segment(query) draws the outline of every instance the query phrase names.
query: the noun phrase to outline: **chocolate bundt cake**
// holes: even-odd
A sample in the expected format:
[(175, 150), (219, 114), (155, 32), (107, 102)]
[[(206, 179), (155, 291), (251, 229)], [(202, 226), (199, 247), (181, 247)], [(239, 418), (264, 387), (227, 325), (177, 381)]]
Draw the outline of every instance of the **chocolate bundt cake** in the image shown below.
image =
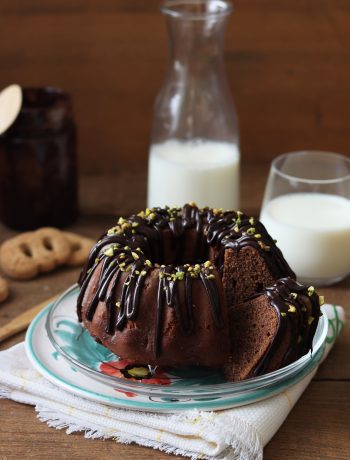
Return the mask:
[[(232, 339), (233, 332), (238, 328), (233, 309), (244, 312), (248, 305), (264, 304), (276, 287), (262, 290), (281, 278), (290, 277), (289, 285), (295, 277), (277, 246), (260, 222), (239, 212), (205, 208), (200, 209), (194, 204), (188, 204), (181, 208), (152, 208), (127, 218), (120, 218), (116, 226), (103, 235), (91, 252), (79, 279), (80, 293), (77, 303), (78, 317), (92, 336), (120, 357), (128, 359), (131, 363), (167, 366), (185, 366), (194, 365), (224, 368), (228, 379), (244, 378), (252, 374), (257, 375), (270, 369), (270, 364), (259, 366), (256, 361), (249, 370), (243, 359), (238, 365), (233, 350), (235, 340), (241, 347), (244, 339)], [(266, 341), (265, 350), (272, 356), (271, 363), (278, 362), (278, 353), (271, 353), (279, 342), (280, 331), (284, 328), (292, 334), (293, 325), (284, 327), (285, 321), (281, 320), (285, 312), (275, 300), (269, 303), (279, 308), (267, 308), (266, 318), (271, 339)], [(248, 330), (254, 319), (249, 314), (244, 327)], [(288, 345), (288, 351), (293, 349), (292, 356), (295, 351), (294, 343)], [(298, 311), (299, 329), (303, 320)], [(280, 361), (284, 363), (289, 360), (283, 355)], [(255, 360), (262, 360), (259, 354), (255, 354)], [(255, 351), (251, 343), (251, 356)], [(248, 299), (264, 291), (260, 296)]]

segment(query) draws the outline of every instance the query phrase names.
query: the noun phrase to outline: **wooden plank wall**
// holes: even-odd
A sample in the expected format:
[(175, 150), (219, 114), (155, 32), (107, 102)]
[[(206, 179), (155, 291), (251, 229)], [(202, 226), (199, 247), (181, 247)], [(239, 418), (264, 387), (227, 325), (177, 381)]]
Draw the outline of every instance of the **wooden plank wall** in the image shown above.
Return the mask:
[[(167, 59), (167, 39), (163, 16), (158, 11), (160, 1), (154, 0), (0, 0), (0, 87), (15, 81), (23, 85), (55, 85), (65, 88), (73, 94), (80, 135), (80, 162), (82, 171), (113, 171), (122, 168), (134, 170), (146, 168), (150, 125), (153, 100), (162, 81)], [(242, 152), (245, 159), (269, 159), (282, 152), (305, 148), (317, 148), (350, 154), (350, 0), (235, 0), (235, 14), (230, 19), (226, 39), (225, 53), (228, 73), (240, 118), (241, 128)]]

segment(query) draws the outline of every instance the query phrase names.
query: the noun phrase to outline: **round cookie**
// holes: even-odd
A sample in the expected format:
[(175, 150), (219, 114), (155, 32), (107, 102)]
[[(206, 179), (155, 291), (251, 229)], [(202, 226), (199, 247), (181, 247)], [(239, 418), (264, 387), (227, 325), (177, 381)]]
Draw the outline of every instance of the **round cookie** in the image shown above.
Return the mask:
[(71, 248), (69, 243), (62, 232), (54, 228), (45, 227), (33, 232), (26, 232), (19, 235), (4, 242), (0, 249), (0, 260), (1, 266), (5, 274), (16, 279), (29, 279), (33, 278), (39, 274), (53, 270), (56, 266), (64, 264), (68, 259), (71, 253)]
[(0, 303), (6, 300), (9, 294), (8, 284), (6, 280), (1, 277), (0, 278)]

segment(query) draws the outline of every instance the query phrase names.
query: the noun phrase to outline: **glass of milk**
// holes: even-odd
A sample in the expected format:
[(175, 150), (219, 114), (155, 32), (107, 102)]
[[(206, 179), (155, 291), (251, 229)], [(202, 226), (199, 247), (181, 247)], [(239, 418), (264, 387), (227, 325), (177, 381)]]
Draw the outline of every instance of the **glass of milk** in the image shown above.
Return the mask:
[(345, 156), (333, 153), (316, 151), (300, 151), (279, 156), (272, 163), (263, 201), (260, 218), (273, 238), (277, 239), (277, 244), (300, 281), (318, 286), (336, 283), (350, 274), (350, 158)]
[(229, 209), (237, 209), (239, 205), (239, 162), (240, 158), (237, 116), (224, 69), (223, 48), (224, 33), (227, 19), (232, 10), (231, 2), (222, 0), (172, 0), (165, 1), (161, 10), (165, 15), (169, 37), (169, 62), (165, 80), (156, 98), (149, 158), (148, 181), (148, 207), (163, 206), (181, 206), (185, 203), (193, 201), (202, 207), (206, 206)]

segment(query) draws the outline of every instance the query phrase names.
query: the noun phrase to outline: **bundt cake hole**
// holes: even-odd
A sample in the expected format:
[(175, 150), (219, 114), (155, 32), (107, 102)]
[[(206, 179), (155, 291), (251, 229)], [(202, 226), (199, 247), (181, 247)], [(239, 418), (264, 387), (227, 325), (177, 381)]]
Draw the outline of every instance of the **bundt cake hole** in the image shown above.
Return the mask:
[(187, 264), (193, 265), (196, 264), (201, 264), (210, 259), (213, 263), (214, 254), (210, 254), (210, 247), (206, 241), (203, 234), (197, 232), (192, 229), (188, 229), (183, 232), (183, 234), (175, 238), (170, 236), (170, 235), (166, 230), (162, 235), (160, 257), (155, 257), (157, 256), (150, 257), (151, 262), (161, 265), (172, 265), (179, 266)]

